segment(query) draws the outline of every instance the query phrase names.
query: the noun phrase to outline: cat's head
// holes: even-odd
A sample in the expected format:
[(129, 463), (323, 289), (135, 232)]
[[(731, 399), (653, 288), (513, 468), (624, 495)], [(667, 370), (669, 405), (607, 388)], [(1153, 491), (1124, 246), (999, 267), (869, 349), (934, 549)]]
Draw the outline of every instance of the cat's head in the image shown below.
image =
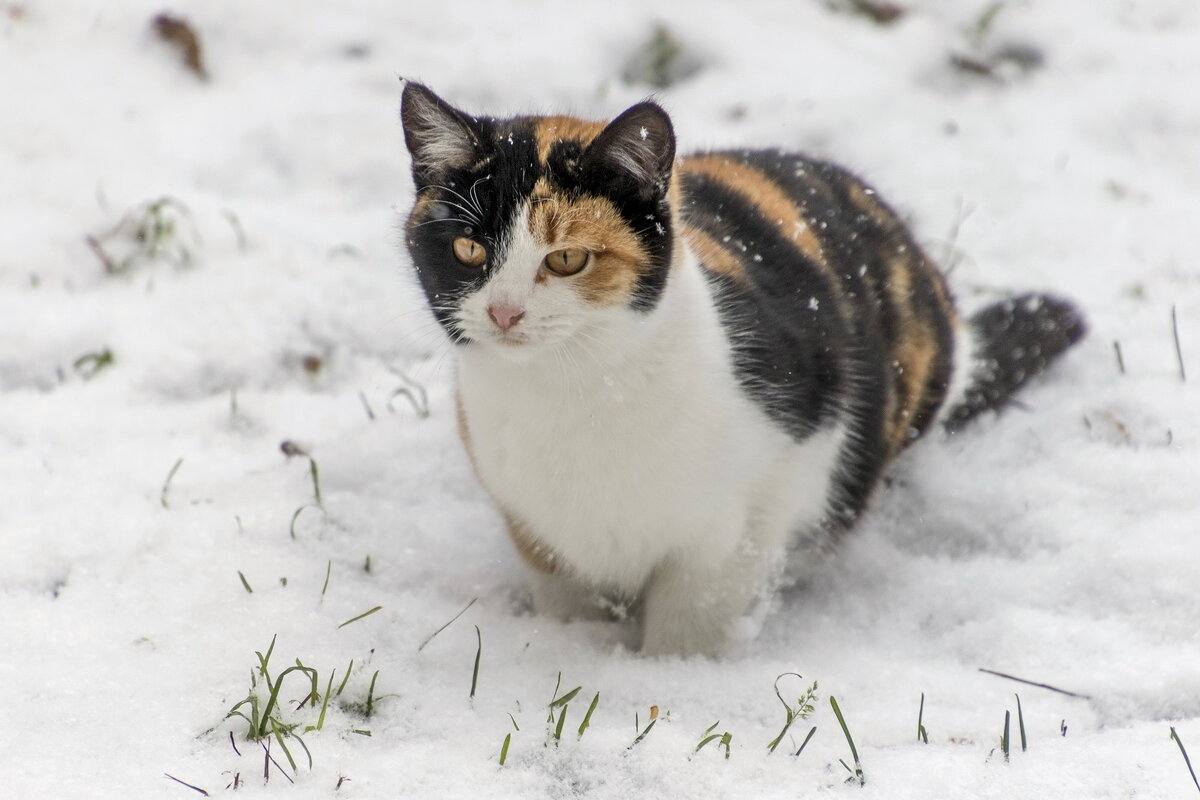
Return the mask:
[(405, 230), (409, 253), (435, 316), (456, 343), (471, 343), (514, 358), (526, 358), (573, 338), (595, 336), (654, 309), (666, 283), (672, 257), (671, 175), (676, 145), (670, 119), (661, 107), (649, 101), (635, 105), (608, 124), (557, 116), (498, 119), (471, 116), (447, 104), (423, 85), (409, 82), (404, 89), (401, 114), (417, 196)]

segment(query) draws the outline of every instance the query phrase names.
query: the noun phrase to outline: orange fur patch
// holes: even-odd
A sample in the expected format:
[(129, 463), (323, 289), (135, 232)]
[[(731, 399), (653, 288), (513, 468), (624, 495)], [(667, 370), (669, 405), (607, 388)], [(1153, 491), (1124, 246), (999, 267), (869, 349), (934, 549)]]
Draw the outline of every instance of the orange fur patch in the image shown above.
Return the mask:
[(683, 158), (679, 163), (682, 171), (704, 175), (717, 181), (742, 195), (756, 207), (765, 219), (774, 223), (785, 240), (791, 241), (806, 258), (827, 273), (832, 273), (826, 260), (821, 241), (804, 215), (804, 209), (771, 178), (756, 168), (720, 155), (700, 155)]
[(895, 379), (904, 386), (903, 404), (893, 408), (888, 423), (890, 440), (893, 452), (897, 452), (904, 447), (913, 436), (910, 432), (918, 421), (917, 417), (921, 409), (930, 399), (932, 388), (929, 384), (931, 379), (935, 361), (939, 354), (935, 339), (931, 331), (923, 325), (915, 323), (904, 333), (903, 338), (891, 352), (901, 368)]
[(560, 141), (577, 141), (586, 147), (605, 127), (606, 123), (583, 120), (567, 116), (547, 116), (538, 120), (535, 129), (535, 140), (537, 145), (539, 162), (545, 163), (554, 144)]
[(551, 249), (578, 247), (591, 251), (593, 262), (575, 277), (553, 278), (539, 275), (539, 280), (571, 280), (588, 302), (600, 305), (618, 305), (628, 301), (649, 257), (637, 237), (609, 200), (602, 198), (586, 196), (572, 201), (546, 188), (546, 195), (539, 197), (535, 186), (535, 199), (529, 212), (528, 227), (535, 240)]
[(685, 226), (683, 230), (683, 235), (689, 246), (706, 269), (726, 276), (743, 283), (746, 277), (744, 264), (738, 257), (703, 231), (697, 228)]
[(558, 558), (556, 554), (529, 533), (524, 525), (507, 512), (504, 513), (509, 536), (522, 559), (533, 568), (548, 574), (553, 574), (557, 571)]

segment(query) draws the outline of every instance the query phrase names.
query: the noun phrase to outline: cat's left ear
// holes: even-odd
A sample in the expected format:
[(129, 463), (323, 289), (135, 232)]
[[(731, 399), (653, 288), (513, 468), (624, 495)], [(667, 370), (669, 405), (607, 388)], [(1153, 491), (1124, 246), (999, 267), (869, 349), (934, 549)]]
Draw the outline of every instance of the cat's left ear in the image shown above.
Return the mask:
[(655, 103), (647, 101), (634, 105), (611, 122), (589, 145), (585, 151), (581, 164), (584, 173), (594, 176), (612, 191), (623, 193), (631, 192), (647, 200), (661, 199), (665, 195), (669, 186), (675, 151), (675, 138), (671, 121), (665, 110)]
[(435, 182), (449, 169), (465, 167), (477, 161), (481, 154), (483, 137), (476, 120), (451, 106), (422, 84), (409, 81), (404, 87), (401, 105), (401, 118), (405, 135), (405, 141), (412, 158), (414, 179), (419, 186)]

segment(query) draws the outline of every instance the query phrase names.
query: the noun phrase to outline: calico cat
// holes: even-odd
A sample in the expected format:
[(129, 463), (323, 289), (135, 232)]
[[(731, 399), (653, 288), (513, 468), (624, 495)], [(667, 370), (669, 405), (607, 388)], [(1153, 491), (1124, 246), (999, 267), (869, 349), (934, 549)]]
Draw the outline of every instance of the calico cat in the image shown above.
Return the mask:
[(603, 618), (605, 596), (639, 601), (644, 652), (716, 655), (733, 623), (784, 574), (811, 571), (863, 511), (890, 458), (935, 424), (952, 429), (1005, 400), (1084, 334), (1084, 322), (1069, 303), (1039, 294), (1010, 298), (960, 322), (944, 279), (894, 212), (864, 182), (835, 165), (776, 150), (709, 152), (676, 159), (672, 122), (659, 104), (640, 102), (607, 124), (563, 116), (475, 117), (459, 111), (418, 83), (408, 82), (400, 111), (417, 194), (405, 231), (409, 253), (434, 315), (456, 346), (460, 433), (481, 482), (496, 501), (514, 544), (531, 568), (535, 610), (563, 618)]

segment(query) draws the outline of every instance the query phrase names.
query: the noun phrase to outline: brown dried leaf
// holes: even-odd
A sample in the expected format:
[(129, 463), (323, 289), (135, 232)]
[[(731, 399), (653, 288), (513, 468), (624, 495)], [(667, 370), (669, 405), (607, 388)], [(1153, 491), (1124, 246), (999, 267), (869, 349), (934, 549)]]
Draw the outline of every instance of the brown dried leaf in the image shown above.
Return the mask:
[(189, 22), (185, 19), (164, 13), (160, 13), (153, 18), (151, 24), (159, 38), (176, 48), (180, 53), (186, 68), (202, 80), (208, 80), (209, 76), (203, 62), (202, 50), (199, 37)]

